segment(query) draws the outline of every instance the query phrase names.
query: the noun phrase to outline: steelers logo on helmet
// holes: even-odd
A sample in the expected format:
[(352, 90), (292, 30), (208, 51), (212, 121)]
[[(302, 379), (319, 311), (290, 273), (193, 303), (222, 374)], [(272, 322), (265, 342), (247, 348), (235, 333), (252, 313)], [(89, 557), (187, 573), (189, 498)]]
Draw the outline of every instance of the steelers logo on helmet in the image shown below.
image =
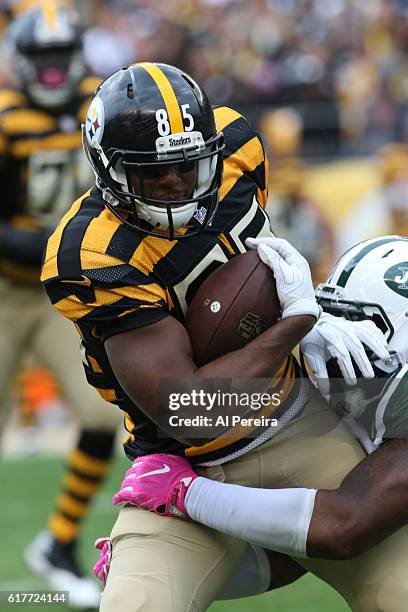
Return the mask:
[(87, 112), (85, 128), (87, 140), (91, 147), (96, 148), (101, 142), (103, 136), (105, 120), (105, 112), (102, 100), (97, 95), (93, 100)]

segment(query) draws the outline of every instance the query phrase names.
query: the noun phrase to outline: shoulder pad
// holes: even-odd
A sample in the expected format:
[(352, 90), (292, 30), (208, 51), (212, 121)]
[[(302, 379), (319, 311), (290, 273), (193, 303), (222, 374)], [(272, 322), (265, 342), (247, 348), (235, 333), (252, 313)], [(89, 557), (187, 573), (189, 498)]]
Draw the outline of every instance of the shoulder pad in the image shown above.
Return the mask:
[(214, 109), (214, 114), (217, 128), (217, 132), (221, 132), (225, 127), (233, 122), (238, 119), (243, 119), (242, 115), (238, 112), (231, 108), (226, 106), (221, 106)]
[(26, 97), (22, 93), (12, 89), (2, 89), (0, 92), (0, 112), (6, 111), (10, 109), (21, 108), (27, 105), (28, 102)]

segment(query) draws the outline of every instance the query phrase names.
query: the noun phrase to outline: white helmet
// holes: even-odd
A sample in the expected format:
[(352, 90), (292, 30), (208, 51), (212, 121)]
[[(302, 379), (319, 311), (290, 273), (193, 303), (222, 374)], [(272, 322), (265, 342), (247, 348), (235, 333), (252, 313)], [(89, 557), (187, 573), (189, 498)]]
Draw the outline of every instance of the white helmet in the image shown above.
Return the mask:
[[(316, 297), (324, 311), (353, 320), (371, 319), (383, 332), (387, 339), (390, 351), (394, 353), (400, 363), (406, 363), (408, 359), (408, 239), (394, 234), (364, 241), (348, 250), (333, 267), (326, 282), (319, 285), (316, 290)], [(396, 363), (375, 361), (375, 365), (385, 372), (395, 369)]]

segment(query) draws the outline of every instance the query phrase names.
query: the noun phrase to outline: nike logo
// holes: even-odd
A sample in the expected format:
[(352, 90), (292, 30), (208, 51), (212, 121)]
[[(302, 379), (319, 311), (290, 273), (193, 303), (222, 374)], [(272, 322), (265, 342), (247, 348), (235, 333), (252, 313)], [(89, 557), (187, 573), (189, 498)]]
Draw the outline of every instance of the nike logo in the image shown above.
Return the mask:
[(151, 475), (166, 473), (170, 471), (170, 467), (166, 464), (163, 464), (163, 468), (155, 470), (150, 471), (148, 472), (137, 476), (137, 480), (138, 479)]
[(65, 283), (76, 284), (78, 285), (90, 287), (91, 285), (91, 280), (87, 277), (82, 275), (82, 280), (75, 279), (71, 280), (62, 280), (61, 282)]

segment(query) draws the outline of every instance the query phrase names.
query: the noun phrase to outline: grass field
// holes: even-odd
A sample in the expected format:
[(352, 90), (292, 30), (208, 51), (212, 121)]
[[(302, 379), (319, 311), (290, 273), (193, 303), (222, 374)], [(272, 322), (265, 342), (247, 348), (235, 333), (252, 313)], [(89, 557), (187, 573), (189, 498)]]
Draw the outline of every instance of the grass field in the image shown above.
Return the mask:
[[(9, 590), (45, 590), (47, 585), (27, 570), (22, 559), (22, 552), (25, 546), (44, 525), (49, 511), (52, 506), (63, 464), (62, 460), (37, 457), (31, 457), (18, 460), (3, 460), (0, 466), (1, 499), (0, 508), (1, 529), (0, 560), (0, 591)], [(211, 612), (343, 612), (349, 609), (344, 602), (335, 592), (320, 581), (310, 576), (306, 576), (293, 585), (272, 593), (255, 598), (216, 603), (211, 608)], [(116, 483), (120, 482), (127, 461), (119, 456), (102, 492), (96, 500), (84, 525), (81, 554), (85, 566), (89, 568), (96, 559), (96, 552), (93, 548), (93, 542), (97, 537), (108, 534), (117, 511), (111, 504), (111, 496)], [(17, 610), (21, 612), (36, 610), (50, 610), (51, 606), (28, 605), (22, 604), (13, 606), (0, 604), (0, 611)]]

